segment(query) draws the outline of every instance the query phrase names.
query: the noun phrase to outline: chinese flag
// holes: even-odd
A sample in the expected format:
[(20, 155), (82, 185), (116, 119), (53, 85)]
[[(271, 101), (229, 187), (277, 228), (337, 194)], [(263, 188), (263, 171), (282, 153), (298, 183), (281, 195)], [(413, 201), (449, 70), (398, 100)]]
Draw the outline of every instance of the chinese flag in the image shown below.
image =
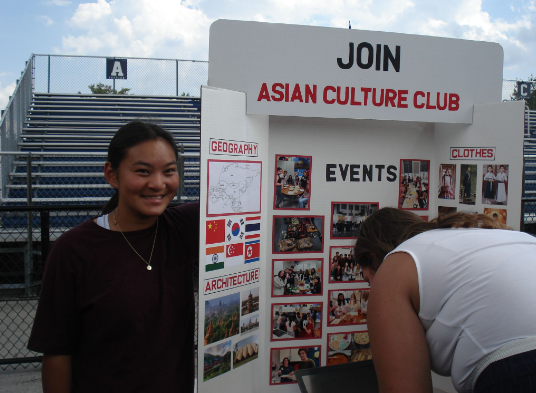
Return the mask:
[(225, 242), (225, 219), (219, 220), (206, 221), (206, 244), (210, 244), (221, 243)]

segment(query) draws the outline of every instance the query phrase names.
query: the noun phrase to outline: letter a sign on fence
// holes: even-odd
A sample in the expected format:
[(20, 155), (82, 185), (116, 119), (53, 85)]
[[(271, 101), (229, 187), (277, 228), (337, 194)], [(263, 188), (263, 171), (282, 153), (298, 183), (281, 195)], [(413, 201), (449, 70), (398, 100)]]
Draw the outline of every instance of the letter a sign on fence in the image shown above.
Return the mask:
[(107, 58), (106, 61), (106, 79), (127, 79), (127, 59), (123, 59)]

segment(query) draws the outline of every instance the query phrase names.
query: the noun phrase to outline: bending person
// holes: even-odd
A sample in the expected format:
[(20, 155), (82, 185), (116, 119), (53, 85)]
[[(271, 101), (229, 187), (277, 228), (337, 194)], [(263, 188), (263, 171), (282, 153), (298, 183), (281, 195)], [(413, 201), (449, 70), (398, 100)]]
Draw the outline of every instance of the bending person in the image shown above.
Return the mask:
[[(530, 392), (530, 383), (536, 387), (536, 308), (534, 304), (536, 289), (532, 278), (536, 276), (536, 239), (528, 234), (513, 231), (484, 215), (457, 213), (426, 222), (410, 212), (385, 207), (374, 213), (364, 222), (355, 247), (356, 258), (371, 286), (367, 317), (373, 357), (381, 392), (432, 392), (431, 369), (441, 375), (450, 375), (457, 392), (487, 392), (494, 388), (498, 391), (512, 383), (521, 392)], [(504, 297), (505, 288), (509, 288), (512, 296)], [(526, 359), (533, 366), (525, 366)]]

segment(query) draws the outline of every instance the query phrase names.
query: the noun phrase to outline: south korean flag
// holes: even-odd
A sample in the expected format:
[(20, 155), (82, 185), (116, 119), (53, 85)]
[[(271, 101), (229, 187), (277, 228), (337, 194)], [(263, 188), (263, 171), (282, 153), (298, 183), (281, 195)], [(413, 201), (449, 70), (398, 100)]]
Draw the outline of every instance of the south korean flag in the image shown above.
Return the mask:
[(245, 217), (234, 217), (230, 218), (226, 221), (226, 242), (229, 243), (243, 240), (245, 235)]

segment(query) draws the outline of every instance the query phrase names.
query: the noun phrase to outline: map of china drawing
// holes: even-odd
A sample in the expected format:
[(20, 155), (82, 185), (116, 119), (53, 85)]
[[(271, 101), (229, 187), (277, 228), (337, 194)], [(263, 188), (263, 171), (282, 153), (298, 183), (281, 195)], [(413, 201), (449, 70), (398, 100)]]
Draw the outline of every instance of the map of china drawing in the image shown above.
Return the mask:
[(261, 209), (261, 176), (262, 166), (261, 162), (250, 161), (234, 162), (228, 161), (208, 160), (208, 198), (207, 203), (208, 211), (208, 215), (241, 214), (254, 213), (259, 213)]

